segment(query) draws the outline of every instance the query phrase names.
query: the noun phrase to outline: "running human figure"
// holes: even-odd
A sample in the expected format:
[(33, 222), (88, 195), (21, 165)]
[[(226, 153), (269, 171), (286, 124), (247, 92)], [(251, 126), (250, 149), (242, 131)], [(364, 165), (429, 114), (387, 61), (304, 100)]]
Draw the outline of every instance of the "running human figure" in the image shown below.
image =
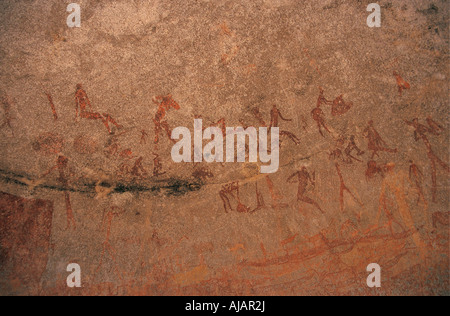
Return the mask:
[(392, 153), (396, 153), (399, 151), (396, 149), (392, 149), (388, 148), (386, 143), (382, 138), (375, 128), (373, 120), (372, 120), (368, 122), (369, 126), (364, 130), (363, 134), (368, 140), (368, 149), (373, 152), (372, 153), (371, 159), (374, 159), (375, 156), (379, 156), (378, 153), (380, 151)]
[(323, 137), (325, 137), (324, 133), (322, 131), (322, 126), (328, 133), (332, 134), (328, 127), (327, 127), (325, 119), (325, 114), (321, 108), (322, 104), (326, 104), (330, 105), (332, 103), (324, 97), (324, 92), (323, 88), (319, 87), (320, 93), (318, 99), (316, 108), (311, 112), (312, 117), (316, 122), (318, 126), (319, 132)]
[(427, 120), (428, 127), (420, 123), (418, 118), (416, 118), (411, 121), (412, 122), (406, 121), (407, 124), (415, 129), (414, 133), (414, 137), (416, 142), (422, 139), (426, 147), (427, 153), (429, 159), (431, 164), (432, 174), (432, 186), (433, 202), (436, 202), (437, 188), (437, 163), (446, 171), (450, 174), (450, 169), (449, 165), (436, 156), (433, 150), (430, 142), (426, 134), (431, 134), (435, 136), (441, 135), (441, 131), (444, 130), (442, 126), (438, 124), (429, 117)]
[(171, 137), (171, 131), (167, 121), (165, 119), (167, 111), (174, 107), (175, 110), (179, 110), (181, 108), (179, 104), (173, 100), (172, 96), (170, 94), (166, 96), (158, 96), (153, 99), (153, 103), (157, 105), (158, 109), (154, 119), (155, 129), (155, 136), (154, 143), (157, 144), (159, 143), (159, 138), (163, 128), (166, 132), (168, 137), (172, 142), (176, 142)]
[(359, 156), (361, 156), (365, 154), (365, 152), (360, 149), (357, 145), (356, 142), (355, 137), (353, 134), (350, 138), (349, 143), (344, 152), (347, 157), (347, 161), (350, 162), (353, 160), (360, 162), (362, 162), (363, 161), (359, 159), (354, 156), (353, 155), (353, 151), (356, 151), (356, 155)]
[(287, 180), (288, 183), (293, 183), (290, 181), (297, 177), (298, 184), (298, 188), (297, 201), (299, 201), (315, 206), (322, 214), (326, 214), (325, 213), (321, 208), (317, 202), (310, 198), (305, 195), (307, 190), (308, 185), (310, 184), (315, 187), (315, 182), (307, 170), (306, 167), (301, 167), (303, 168), (299, 171), (298, 171), (289, 177)]
[[(279, 124), (279, 119), (280, 119), (287, 122), (291, 122), (293, 120), (284, 118), (281, 112), (276, 105), (273, 105), (273, 106), (270, 113), (270, 123), (268, 126), (267, 124), (263, 117), (263, 116), (258, 108), (254, 108), (252, 109), (252, 113), (257, 120), (258, 120), (261, 127), (276, 128), (280, 127)], [(288, 131), (282, 130), (280, 130), (280, 136), (284, 136), (289, 138), (295, 145), (299, 145), (300, 144), (300, 140), (297, 136), (292, 133)]]
[(395, 70), (393, 74), (396, 78), (396, 82), (397, 81), (399, 95), (402, 96), (403, 92), (405, 89), (409, 90), (411, 86), (410, 85), (410, 84), (403, 79)]
[(79, 114), (81, 118), (93, 120), (101, 120), (107, 129), (110, 135), (112, 132), (110, 128), (109, 123), (111, 123), (119, 129), (123, 127), (117, 123), (107, 112), (102, 115), (99, 113), (93, 112), (93, 108), (85, 90), (84, 91), (81, 83), (76, 86), (75, 98), (76, 102), (76, 115), (75, 119), (77, 119)]
[[(274, 128), (279, 127), (279, 119), (280, 119), (287, 122), (291, 122), (293, 120), (284, 118), (281, 112), (277, 107), (276, 105), (273, 105), (271, 112), (271, 119), (270, 128)], [(300, 144), (300, 140), (297, 136), (292, 133), (287, 131), (281, 130), (280, 132), (280, 136), (285, 136), (289, 138), (295, 145), (299, 145)]]

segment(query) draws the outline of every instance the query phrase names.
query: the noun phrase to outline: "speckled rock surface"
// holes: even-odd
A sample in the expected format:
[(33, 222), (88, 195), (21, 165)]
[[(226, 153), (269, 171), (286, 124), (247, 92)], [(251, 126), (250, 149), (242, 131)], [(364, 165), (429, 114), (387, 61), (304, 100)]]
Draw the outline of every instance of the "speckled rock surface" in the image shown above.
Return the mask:
[[(381, 1), (382, 28), (369, 28), (366, 23), (368, 1), (340, 0), (297, 1), (293, 0), (81, 1), (81, 28), (69, 28), (66, 24), (68, 1), (42, 1), (4, 0), (0, 2), (0, 149), (0, 295), (77, 295), (443, 295), (449, 295), (449, 127), (448, 110), (449, 47), (448, 0)], [(193, 129), (194, 118), (202, 117), (204, 126), (280, 126), (281, 135), (280, 168), (275, 174), (260, 174), (259, 163), (174, 163), (170, 155), (173, 144), (166, 133), (181, 125)], [(382, 288), (373, 289), (366, 286), (368, 264), (377, 262), (382, 268)], [(81, 265), (82, 288), (68, 289), (66, 268), (71, 262)]]

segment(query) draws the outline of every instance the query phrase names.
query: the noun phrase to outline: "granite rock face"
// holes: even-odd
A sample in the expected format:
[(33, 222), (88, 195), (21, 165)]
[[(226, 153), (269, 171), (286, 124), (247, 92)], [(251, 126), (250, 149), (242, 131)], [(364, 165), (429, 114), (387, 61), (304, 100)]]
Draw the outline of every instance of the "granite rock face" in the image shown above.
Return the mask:
[[(370, 28), (367, 23), (369, 1), (339, 0), (297, 1), (293, 0), (77, 1), (81, 8), (81, 28), (69, 28), (66, 22), (68, 1), (44, 1), (4, 0), (0, 2), (0, 137), (1, 146), (0, 169), (0, 294), (69, 295), (314, 295), (449, 295), (449, 120), (448, 116), (449, 2), (445, 0), (380, 0), (382, 27)], [(260, 172), (261, 163), (173, 163), (171, 132), (177, 127), (193, 128), (195, 118), (203, 120), (203, 127), (279, 127), (281, 142), (278, 172), (267, 175)], [(66, 267), (73, 262), (81, 266), (83, 288), (68, 288)], [(373, 262), (382, 267), (382, 288), (368, 288), (366, 267)]]

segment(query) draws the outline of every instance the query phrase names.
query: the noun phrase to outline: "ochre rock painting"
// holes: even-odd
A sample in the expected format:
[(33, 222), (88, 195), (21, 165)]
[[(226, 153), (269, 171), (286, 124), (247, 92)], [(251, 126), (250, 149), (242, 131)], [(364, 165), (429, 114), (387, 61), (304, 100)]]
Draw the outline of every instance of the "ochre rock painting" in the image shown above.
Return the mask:
[[(53, 0), (31, 2), (5, 0), (0, 2), (0, 140), (0, 295), (441, 295), (449, 295), (449, 128), (448, 107), (449, 1), (380, 1), (381, 27), (369, 27), (367, 7), (372, 1), (220, 0), (188, 1), (80, 1), (81, 25), (67, 24), (66, 2)], [(264, 161), (250, 162), (253, 137), (246, 138), (244, 162), (173, 161), (172, 152), (180, 126), (192, 132), (192, 157), (199, 157), (193, 121), (202, 119), (200, 132), (215, 131), (229, 137), (228, 127), (256, 128), (279, 133), (279, 168), (274, 173), (261, 173)], [(368, 287), (369, 264), (381, 266), (381, 287)], [(68, 287), (69, 264), (80, 266), (82, 287)], [(277, 152), (269, 146), (266, 155)]]

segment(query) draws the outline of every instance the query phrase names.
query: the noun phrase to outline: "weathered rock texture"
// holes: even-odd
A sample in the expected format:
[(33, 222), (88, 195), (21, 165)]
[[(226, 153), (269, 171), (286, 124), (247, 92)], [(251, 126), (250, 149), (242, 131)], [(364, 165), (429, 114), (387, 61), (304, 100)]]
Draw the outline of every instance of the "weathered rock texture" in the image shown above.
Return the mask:
[[(0, 221), (0, 294), (79, 295), (302, 295), (366, 295), (449, 294), (448, 86), (449, 70), (448, 0), (378, 1), (382, 8), (382, 28), (370, 28), (366, 25), (368, 0), (294, 0), (78, 1), (82, 9), (82, 28), (67, 28), (66, 5), (72, 1), (44, 1), (4, 0), (0, 2), (0, 92), (1, 96)], [(201, 116), (205, 126), (269, 126), (279, 114), (290, 121), (278, 120), (282, 135), (279, 172), (268, 175), (260, 174), (258, 164), (172, 163), (167, 132), (178, 126), (192, 127), (194, 118)], [(82, 268), (82, 289), (68, 289), (66, 266), (77, 262)], [(382, 268), (382, 288), (370, 289), (366, 284), (368, 264), (377, 262)], [(76, 105), (86, 110), (76, 117)]]

